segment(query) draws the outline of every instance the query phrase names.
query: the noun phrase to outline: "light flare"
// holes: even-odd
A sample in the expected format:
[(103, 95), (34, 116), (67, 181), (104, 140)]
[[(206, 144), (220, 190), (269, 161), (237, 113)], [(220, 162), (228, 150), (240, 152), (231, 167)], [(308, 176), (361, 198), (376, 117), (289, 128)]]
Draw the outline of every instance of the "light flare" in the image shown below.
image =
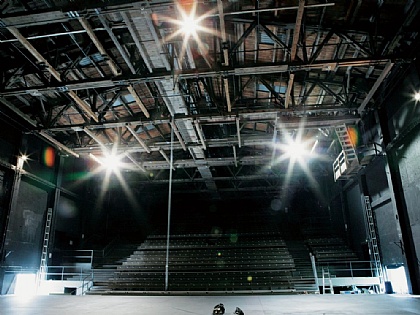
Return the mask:
[(190, 49), (191, 41), (192, 38), (197, 46), (197, 50), (204, 55), (208, 48), (199, 37), (205, 34), (210, 34), (221, 38), (220, 32), (212, 28), (207, 27), (203, 25), (204, 20), (213, 15), (218, 11), (217, 7), (199, 16), (197, 14), (197, 3), (195, 0), (193, 3), (187, 5), (180, 2), (176, 2), (176, 7), (179, 14), (177, 19), (165, 16), (155, 16), (155, 21), (165, 21), (178, 27), (177, 30), (164, 38), (164, 42), (168, 43), (180, 37), (182, 38), (182, 44), (178, 57), (179, 60), (183, 60), (185, 56), (187, 49)]

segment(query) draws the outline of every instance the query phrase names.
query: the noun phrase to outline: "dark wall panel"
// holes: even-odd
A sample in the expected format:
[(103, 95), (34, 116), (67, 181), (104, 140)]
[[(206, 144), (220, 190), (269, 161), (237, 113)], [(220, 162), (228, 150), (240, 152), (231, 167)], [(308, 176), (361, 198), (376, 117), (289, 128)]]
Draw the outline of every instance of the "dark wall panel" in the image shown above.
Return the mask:
[(401, 265), (403, 262), (402, 252), (396, 225), (397, 224), (396, 219), (394, 215), (394, 210), (391, 202), (374, 209), (374, 211), (376, 218), (379, 243), (381, 249), (382, 259), (382, 264), (389, 266), (390, 265)]
[(21, 182), (15, 205), (11, 210), (6, 239), (5, 250), (6, 255), (5, 264), (9, 266), (39, 267), (40, 259), (40, 251), (42, 243), (45, 215), (47, 208), (48, 193), (45, 191), (25, 181)]
[(349, 231), (350, 231), (352, 246), (354, 250), (360, 258), (365, 258), (364, 244), (366, 243), (366, 231), (364, 215), (364, 209), (361, 202), (361, 194), (360, 189), (358, 185), (354, 185), (352, 188), (347, 191), (346, 196), (348, 212)]
[(56, 234), (55, 247), (60, 249), (73, 248), (78, 245), (82, 233), (81, 230), (81, 213), (78, 204), (73, 200), (64, 196), (60, 196), (59, 200), (55, 214), (56, 218), (55, 222), (56, 222), (55, 230)]
[(416, 247), (417, 257), (420, 257), (420, 179), (420, 135), (416, 134), (408, 138), (404, 146), (399, 150), (398, 155), (400, 159), (399, 163), (401, 178), (404, 189), (404, 193), (413, 236), (414, 243)]
[(385, 169), (386, 161), (384, 156), (379, 156), (374, 159), (372, 163), (367, 166), (365, 170), (367, 186), (368, 186), (368, 192), (371, 198), (372, 203), (379, 202), (384, 199), (391, 199), (391, 194), (388, 185), (388, 181)]

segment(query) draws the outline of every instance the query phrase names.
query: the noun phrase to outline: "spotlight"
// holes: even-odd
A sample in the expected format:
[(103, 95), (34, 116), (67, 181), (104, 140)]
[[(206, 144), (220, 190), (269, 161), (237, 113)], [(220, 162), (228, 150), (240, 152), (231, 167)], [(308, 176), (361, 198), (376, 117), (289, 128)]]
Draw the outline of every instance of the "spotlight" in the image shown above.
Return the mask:
[(28, 156), (23, 154), (23, 155), (20, 156), (17, 161), (17, 169), (22, 170), (25, 162), (26, 161), (28, 160)]
[(291, 158), (296, 159), (308, 154), (308, 153), (305, 147), (302, 143), (295, 141), (293, 141), (288, 144), (286, 154)]
[(106, 156), (105, 157), (102, 161), (104, 167), (109, 170), (114, 171), (118, 169), (121, 163), (120, 161), (121, 157), (113, 154), (110, 154)]
[(198, 22), (193, 15), (187, 15), (189, 16), (185, 16), (183, 21), (181, 23), (181, 30), (184, 35), (189, 36), (195, 33), (196, 33), (198, 26)]
[(414, 98), (416, 101), (420, 101), (420, 92), (416, 92), (414, 96)]
[(223, 304), (221, 303), (217, 305), (216, 305), (213, 310), (213, 315), (216, 314), (224, 314), (225, 312), (225, 308)]

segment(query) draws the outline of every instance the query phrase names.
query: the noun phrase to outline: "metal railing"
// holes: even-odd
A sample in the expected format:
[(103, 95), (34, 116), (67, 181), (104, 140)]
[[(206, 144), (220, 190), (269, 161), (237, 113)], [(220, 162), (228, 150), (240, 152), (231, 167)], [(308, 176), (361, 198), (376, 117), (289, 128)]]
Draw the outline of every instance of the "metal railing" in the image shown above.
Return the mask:
[(81, 282), (81, 285), (74, 289), (76, 293), (80, 288), (81, 292), (81, 295), (83, 295), (90, 290), (93, 285), (94, 277), (94, 273), (92, 268), (87, 269), (82, 267), (70, 266), (47, 266), (46, 271), (43, 275), (43, 279), (47, 280), (60, 281), (77, 281)]
[(317, 263), (317, 269), (322, 271), (322, 268), (328, 268), (330, 271), (332, 277), (378, 277), (378, 268), (380, 268), (375, 261), (324, 261)]
[(83, 295), (90, 290), (93, 286), (94, 275), (93, 270), (92, 271), (91, 275), (89, 275), (84, 278), (83, 278), (81, 287), (81, 295)]
[(93, 271), (91, 268), (87, 268), (74, 266), (47, 266), (44, 274), (46, 280), (68, 280), (70, 277), (76, 281), (83, 281), (86, 276), (90, 276), (93, 280)]

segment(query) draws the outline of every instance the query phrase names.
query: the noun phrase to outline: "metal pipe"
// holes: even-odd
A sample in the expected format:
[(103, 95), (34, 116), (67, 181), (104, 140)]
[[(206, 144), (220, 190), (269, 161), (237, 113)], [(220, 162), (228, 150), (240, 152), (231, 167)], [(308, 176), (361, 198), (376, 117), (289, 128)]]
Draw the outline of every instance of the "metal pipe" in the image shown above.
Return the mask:
[(238, 165), (237, 156), (236, 152), (236, 148), (235, 146), (231, 147), (233, 148), (234, 159), (235, 167), (239, 166)]
[(241, 141), (240, 128), (239, 117), (237, 117), (236, 120), (237, 133), (238, 141), (238, 147), (241, 148)]
[[(268, 12), (277, 11), (294, 10), (299, 9), (299, 6), (291, 6), (289, 7), (266, 8), (262, 9), (246, 10), (230, 12), (224, 12), (224, 15), (239, 15), (251, 13), (255, 13)], [(306, 9), (324, 7), (334, 6), (336, 4), (334, 3), (325, 3), (323, 4), (319, 4), (305, 5), (304, 8)], [(208, 15), (208, 17), (214, 17), (219, 15), (217, 14), (210, 14), (212, 15)]]
[[(169, 290), (168, 289), (169, 283), (169, 260), (170, 238), (170, 232), (171, 212), (172, 190), (172, 184), (173, 156), (173, 152), (174, 134), (174, 130), (172, 127), (171, 132), (171, 141), (170, 160), (169, 181), (168, 202), (168, 208), (167, 229), (167, 234), (166, 253), (165, 274), (165, 291)], [(174, 123), (174, 118), (172, 115), (172, 123)]]
[(198, 134), (204, 150), (206, 150), (206, 146), (203, 133), (197, 120), (194, 121), (194, 122), (196, 129), (196, 130)]

